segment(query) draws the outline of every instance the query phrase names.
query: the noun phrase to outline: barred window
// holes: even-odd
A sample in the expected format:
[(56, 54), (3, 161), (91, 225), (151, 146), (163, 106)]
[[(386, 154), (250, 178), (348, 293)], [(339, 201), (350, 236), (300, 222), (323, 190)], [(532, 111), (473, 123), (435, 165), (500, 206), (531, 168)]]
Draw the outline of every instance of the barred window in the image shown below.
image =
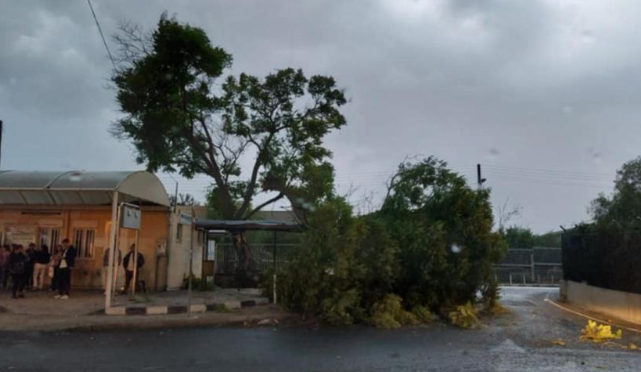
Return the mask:
[(95, 229), (91, 229), (77, 228), (79, 229), (74, 229), (73, 234), (74, 239), (73, 241), (74, 246), (77, 250), (77, 257), (82, 258), (94, 258), (94, 251)]

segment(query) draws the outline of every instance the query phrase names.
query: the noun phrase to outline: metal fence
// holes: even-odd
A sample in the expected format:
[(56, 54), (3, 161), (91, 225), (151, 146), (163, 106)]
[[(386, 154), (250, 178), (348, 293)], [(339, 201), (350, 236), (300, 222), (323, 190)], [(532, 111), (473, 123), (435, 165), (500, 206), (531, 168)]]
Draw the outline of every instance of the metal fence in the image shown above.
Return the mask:
[(504, 258), (499, 264), (495, 265), (495, 274), (500, 284), (558, 284), (563, 277), (562, 262), (562, 252), (560, 248), (542, 247), (535, 247), (531, 249), (509, 249)]
[(635, 293), (641, 293), (641, 232), (610, 232), (604, 231), (597, 233), (567, 233), (562, 236), (564, 275), (565, 279), (580, 282), (585, 282), (590, 285), (609, 289)]
[[(274, 244), (266, 243), (249, 243), (249, 248), (256, 263), (256, 270), (262, 273), (275, 267), (279, 267), (288, 260), (292, 253), (301, 246), (300, 244), (284, 243), (278, 243)], [(235, 274), (238, 263), (238, 257), (234, 246), (231, 241), (225, 241), (217, 244), (216, 257), (216, 274)]]

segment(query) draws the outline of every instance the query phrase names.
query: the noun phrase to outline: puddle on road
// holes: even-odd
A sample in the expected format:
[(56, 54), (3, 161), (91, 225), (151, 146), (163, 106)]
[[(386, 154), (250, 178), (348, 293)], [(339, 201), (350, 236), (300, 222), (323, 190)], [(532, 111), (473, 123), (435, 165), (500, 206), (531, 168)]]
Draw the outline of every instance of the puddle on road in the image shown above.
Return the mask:
[(521, 307), (534, 307), (535, 305), (533, 302), (529, 301), (509, 300), (501, 301), (501, 302), (504, 306)]

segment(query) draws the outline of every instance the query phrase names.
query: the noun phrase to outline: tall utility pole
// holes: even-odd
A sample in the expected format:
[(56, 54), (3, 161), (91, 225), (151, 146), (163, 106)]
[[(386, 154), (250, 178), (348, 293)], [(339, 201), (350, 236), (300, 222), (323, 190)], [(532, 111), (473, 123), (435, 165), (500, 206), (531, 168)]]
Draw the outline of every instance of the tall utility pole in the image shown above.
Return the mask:
[(481, 190), (483, 186), (483, 183), (487, 180), (484, 178), (482, 178), (481, 165), (482, 164), (477, 164), (477, 180), (478, 190)]
[(1, 163), (1, 154), (2, 142), (3, 126), (3, 122), (4, 121), (0, 120), (0, 165)]

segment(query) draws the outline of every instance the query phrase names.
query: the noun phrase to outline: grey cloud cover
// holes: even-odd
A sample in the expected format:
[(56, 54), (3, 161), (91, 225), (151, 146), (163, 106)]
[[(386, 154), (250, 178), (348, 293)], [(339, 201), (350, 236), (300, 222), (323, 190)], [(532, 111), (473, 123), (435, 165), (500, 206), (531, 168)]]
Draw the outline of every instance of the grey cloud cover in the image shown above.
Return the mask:
[[(106, 35), (114, 32), (119, 21), (130, 20), (151, 29), (163, 11), (205, 29), (214, 43), (234, 54), (233, 73), (245, 72), (262, 75), (281, 67), (301, 67), (308, 73), (332, 74), (344, 86), (351, 101), (345, 109), (349, 126), (329, 137), (341, 193), (351, 184), (359, 187), (352, 199), (356, 202), (370, 190), (380, 197), (386, 177), (407, 155), (437, 155), (472, 179), (475, 163), (483, 163), (496, 204), (509, 200), (523, 207), (523, 217), (516, 222), (544, 231), (583, 220), (590, 200), (600, 192), (609, 192), (615, 171), (622, 163), (639, 155), (640, 71), (641, 2), (629, 1), (447, 1), (443, 0), (295, 1), (258, 0), (178, 1), (92, 1)], [(130, 146), (109, 136), (109, 124), (119, 115), (112, 90), (106, 89), (110, 65), (85, 1), (0, 1), (0, 118), (7, 124), (2, 168), (25, 169), (137, 169)], [(184, 189), (196, 193), (204, 184), (201, 180), (186, 184)]]

